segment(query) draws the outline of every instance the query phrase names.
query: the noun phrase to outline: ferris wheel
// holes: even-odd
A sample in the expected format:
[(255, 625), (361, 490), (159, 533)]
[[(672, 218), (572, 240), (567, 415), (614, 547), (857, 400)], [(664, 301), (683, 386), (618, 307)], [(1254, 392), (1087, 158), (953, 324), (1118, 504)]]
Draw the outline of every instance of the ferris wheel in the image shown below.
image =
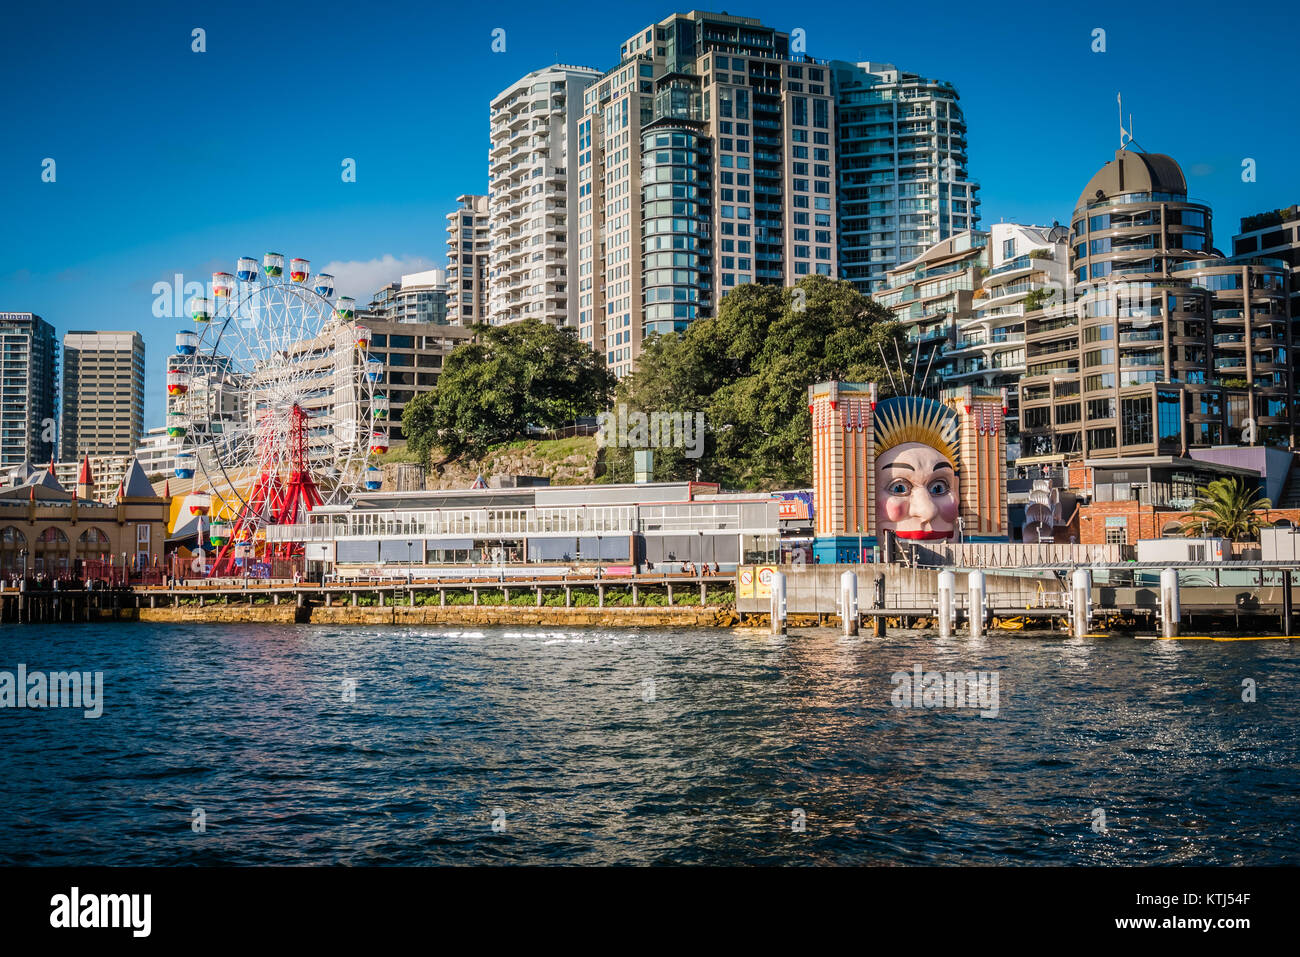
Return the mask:
[(228, 572), (237, 555), (253, 561), (292, 556), (300, 546), (282, 542), (271, 548), (265, 544), (265, 528), (274, 525), (297, 525), (317, 505), (346, 503), (360, 488), (377, 489), (381, 485), (373, 457), (388, 450), (388, 399), (374, 389), (383, 376), (382, 362), (368, 358), (369, 332), (357, 324), (354, 299), (335, 296), (333, 277), (323, 272), (312, 277), (307, 259), (292, 259), (286, 276), (282, 254), (267, 253), (260, 264), (250, 257), (239, 258), (235, 273), (213, 273), (211, 295), (195, 297), (189, 308), (195, 328), (179, 331), (168, 373), (168, 434), (183, 441), (176, 455), (175, 476), (195, 480), (190, 510), (207, 515), (208, 539), (219, 551), (213, 574)]

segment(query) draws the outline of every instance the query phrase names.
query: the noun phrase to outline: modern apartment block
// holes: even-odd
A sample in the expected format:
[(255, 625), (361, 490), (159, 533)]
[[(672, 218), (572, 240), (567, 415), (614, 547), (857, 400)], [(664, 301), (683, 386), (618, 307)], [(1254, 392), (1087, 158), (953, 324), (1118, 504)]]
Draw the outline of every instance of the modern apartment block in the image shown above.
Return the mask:
[(63, 380), (61, 430), (61, 458), (66, 462), (76, 462), (87, 454), (94, 456), (129, 456), (139, 444), (143, 434), (145, 359), (145, 345), (140, 333), (133, 331), (70, 331), (63, 336)]
[(1026, 319), (1026, 374), (1021, 384), (1022, 464), (1044, 464), (1066, 460), (1188, 454), (1188, 450), (1224, 444), (1288, 445), (1292, 440), (1292, 378), (1288, 357), (1290, 318), (1287, 298), (1288, 268), (1278, 260), (1215, 255), (1210, 207), (1189, 198), (1181, 167), (1169, 156), (1121, 149), (1089, 182), (1077, 201), (1070, 236), (1075, 301)]
[[(131, 455), (115, 455), (111, 456), (84, 456), (80, 460), (56, 462), (54, 466), (56, 479), (66, 491), (76, 491), (79, 499), (106, 502), (115, 500), (117, 491), (133, 460)], [(81, 480), (84, 472), (89, 472), (89, 489)]]
[(834, 99), (827, 65), (790, 53), (790, 36), (749, 18), (692, 11), (644, 27), (623, 44), (620, 64), (587, 87), (578, 138), (579, 327), (582, 338), (594, 347), (618, 376), (630, 372), (645, 335), (683, 330), (694, 319), (713, 314), (728, 291), (744, 283), (791, 285), (805, 274), (835, 275)]
[(150, 481), (160, 483), (168, 481), (173, 475), (176, 455), (183, 447), (184, 439), (169, 437), (166, 426), (152, 428), (146, 431), (139, 446), (135, 451), (135, 458)]
[(909, 348), (902, 356), (885, 356), (895, 376), (902, 375), (905, 381), (901, 386), (934, 397), (955, 369), (959, 326), (973, 324), (975, 295), (990, 264), (989, 233), (968, 229), (930, 247), (917, 257), (888, 271), (883, 286), (873, 297), (891, 311), (898, 322)]
[(838, 193), (838, 260), (840, 277), (854, 282), (863, 293), (873, 293), (885, 287), (890, 269), (911, 261), (942, 240), (978, 225), (978, 184), (968, 179), (966, 125), (953, 84), (900, 71), (893, 64), (832, 62), (837, 111)]
[(487, 322), (488, 308), (489, 232), (489, 200), (487, 195), (465, 194), (457, 197), (457, 208), (447, 215), (447, 321), (460, 325), (470, 325)]
[(402, 276), (399, 281), (387, 284), (373, 295), (368, 307), (361, 313), (362, 317), (402, 323), (425, 323), (444, 324), (448, 323), (449, 303), (449, 291), (447, 273), (439, 268)]
[(1068, 261), (1068, 228), (1058, 225), (1048, 227), (1000, 223), (990, 226), (988, 247), (990, 265), (982, 271), (980, 286), (973, 294), (972, 314), (958, 317), (954, 341), (946, 351), (943, 382), (950, 385), (972, 384), (1004, 392), (1006, 399), (1005, 426), (1009, 461), (1020, 457), (1019, 439), (1018, 386), (1025, 369), (1025, 320), (1049, 304), (1069, 301), (1073, 284)]
[(570, 172), (576, 152), (583, 91), (599, 74), (590, 68), (557, 64), (528, 74), (491, 100), (488, 222), (490, 239), (489, 266), (488, 322), (497, 325), (532, 318), (563, 326), (578, 326), (576, 297), (570, 295), (569, 282), (577, 272), (577, 245), (571, 241), (569, 216), (577, 208), (578, 181)]
[(56, 410), (58, 357), (56, 336), (52, 325), (31, 312), (0, 312), (0, 467), (57, 459), (59, 450), (56, 440)]
[[(1241, 232), (1233, 237), (1232, 248), (1235, 257), (1257, 257), (1281, 261), (1289, 268), (1289, 308), (1291, 323), (1289, 345), (1300, 343), (1300, 206), (1294, 205), (1288, 208), (1270, 211), (1242, 218), (1240, 222)], [(1293, 384), (1300, 381), (1300, 359), (1292, 347), (1290, 355)], [(1292, 420), (1300, 427), (1300, 396), (1293, 396)]]

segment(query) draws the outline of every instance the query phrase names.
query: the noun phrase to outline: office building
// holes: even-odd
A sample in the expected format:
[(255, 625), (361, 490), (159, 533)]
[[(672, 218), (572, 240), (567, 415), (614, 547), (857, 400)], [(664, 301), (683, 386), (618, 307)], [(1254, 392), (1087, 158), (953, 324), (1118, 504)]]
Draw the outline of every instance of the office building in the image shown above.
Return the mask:
[(837, 112), (838, 193), (839, 215), (838, 244), (839, 276), (854, 282), (863, 293), (873, 293), (884, 287), (889, 270), (917, 258), (927, 249), (957, 233), (978, 227), (978, 184), (968, 180), (966, 126), (956, 89), (949, 83), (899, 71), (893, 64), (832, 62)]
[(583, 91), (598, 74), (594, 69), (557, 64), (528, 74), (495, 97), (491, 102), (489, 170), (489, 266), (488, 321), (497, 325), (533, 318), (562, 326), (577, 326), (577, 307), (569, 291), (570, 278), (577, 272), (577, 246), (570, 241), (570, 213), (577, 208), (577, 179), (571, 175), (571, 160), (577, 151), (577, 128)]
[(470, 325), (487, 322), (488, 304), (489, 234), (488, 196), (466, 194), (457, 197), (457, 208), (447, 215), (447, 317), (449, 322), (460, 325)]
[(0, 312), (0, 467), (41, 461), (48, 462), (58, 458), (56, 407), (58, 357), (55, 333), (52, 325), (30, 312)]
[[(376, 394), (385, 395), (389, 403), (389, 438), (391, 442), (405, 441), (400, 421), (405, 406), (415, 395), (432, 390), (436, 385), (446, 358), (455, 347), (473, 337), (473, 330), (467, 327), (438, 323), (413, 323), (358, 315), (358, 324), (370, 330), (370, 342), (366, 351), (367, 361), (375, 364), (379, 376), (373, 387)], [(352, 361), (355, 351), (346, 347), (335, 361), (345, 363)]]
[(70, 331), (63, 336), (63, 377), (61, 427), (61, 459), (74, 463), (87, 454), (94, 456), (130, 456), (139, 444), (143, 431), (145, 363), (145, 348), (142, 336), (136, 331)]
[(1288, 267), (1280, 261), (1253, 257), (1224, 258), (1214, 250), (1211, 208), (1188, 198), (1182, 168), (1169, 156), (1121, 149), (1088, 183), (1077, 201), (1070, 234), (1074, 302), (1026, 320), (1026, 374), (1021, 383), (1022, 464), (1034, 465), (1067, 460), (1175, 455), (1219, 445), (1287, 446), (1292, 442), (1291, 371), (1286, 352), (1291, 322), (1287, 298)]

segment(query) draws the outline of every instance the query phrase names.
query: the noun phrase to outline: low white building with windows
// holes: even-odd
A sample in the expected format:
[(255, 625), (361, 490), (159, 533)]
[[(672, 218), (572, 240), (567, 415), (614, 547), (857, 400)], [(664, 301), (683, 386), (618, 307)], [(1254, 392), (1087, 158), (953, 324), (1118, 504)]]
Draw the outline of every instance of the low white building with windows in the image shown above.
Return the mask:
[(652, 566), (657, 570), (674, 570), (684, 563), (717, 565), (720, 573), (733, 571), (737, 565), (778, 561), (784, 537), (798, 532), (781, 519), (782, 493), (723, 493), (711, 483), (665, 483), (366, 493), (351, 506), (314, 508), (305, 525), (267, 528), (267, 541), (304, 541), (312, 571), (347, 577), (382, 576), (412, 570), (421, 575), (482, 573), (536, 575), (540, 564), (559, 568), (598, 565), (614, 573)]

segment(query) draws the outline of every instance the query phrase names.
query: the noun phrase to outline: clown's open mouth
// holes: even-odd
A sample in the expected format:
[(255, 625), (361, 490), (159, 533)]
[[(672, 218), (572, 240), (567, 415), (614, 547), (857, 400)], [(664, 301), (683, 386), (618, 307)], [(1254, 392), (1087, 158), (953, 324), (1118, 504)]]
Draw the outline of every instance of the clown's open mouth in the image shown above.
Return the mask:
[(896, 530), (896, 535), (902, 539), (928, 541), (943, 540), (951, 538), (953, 533), (951, 530), (944, 531), (934, 530)]

